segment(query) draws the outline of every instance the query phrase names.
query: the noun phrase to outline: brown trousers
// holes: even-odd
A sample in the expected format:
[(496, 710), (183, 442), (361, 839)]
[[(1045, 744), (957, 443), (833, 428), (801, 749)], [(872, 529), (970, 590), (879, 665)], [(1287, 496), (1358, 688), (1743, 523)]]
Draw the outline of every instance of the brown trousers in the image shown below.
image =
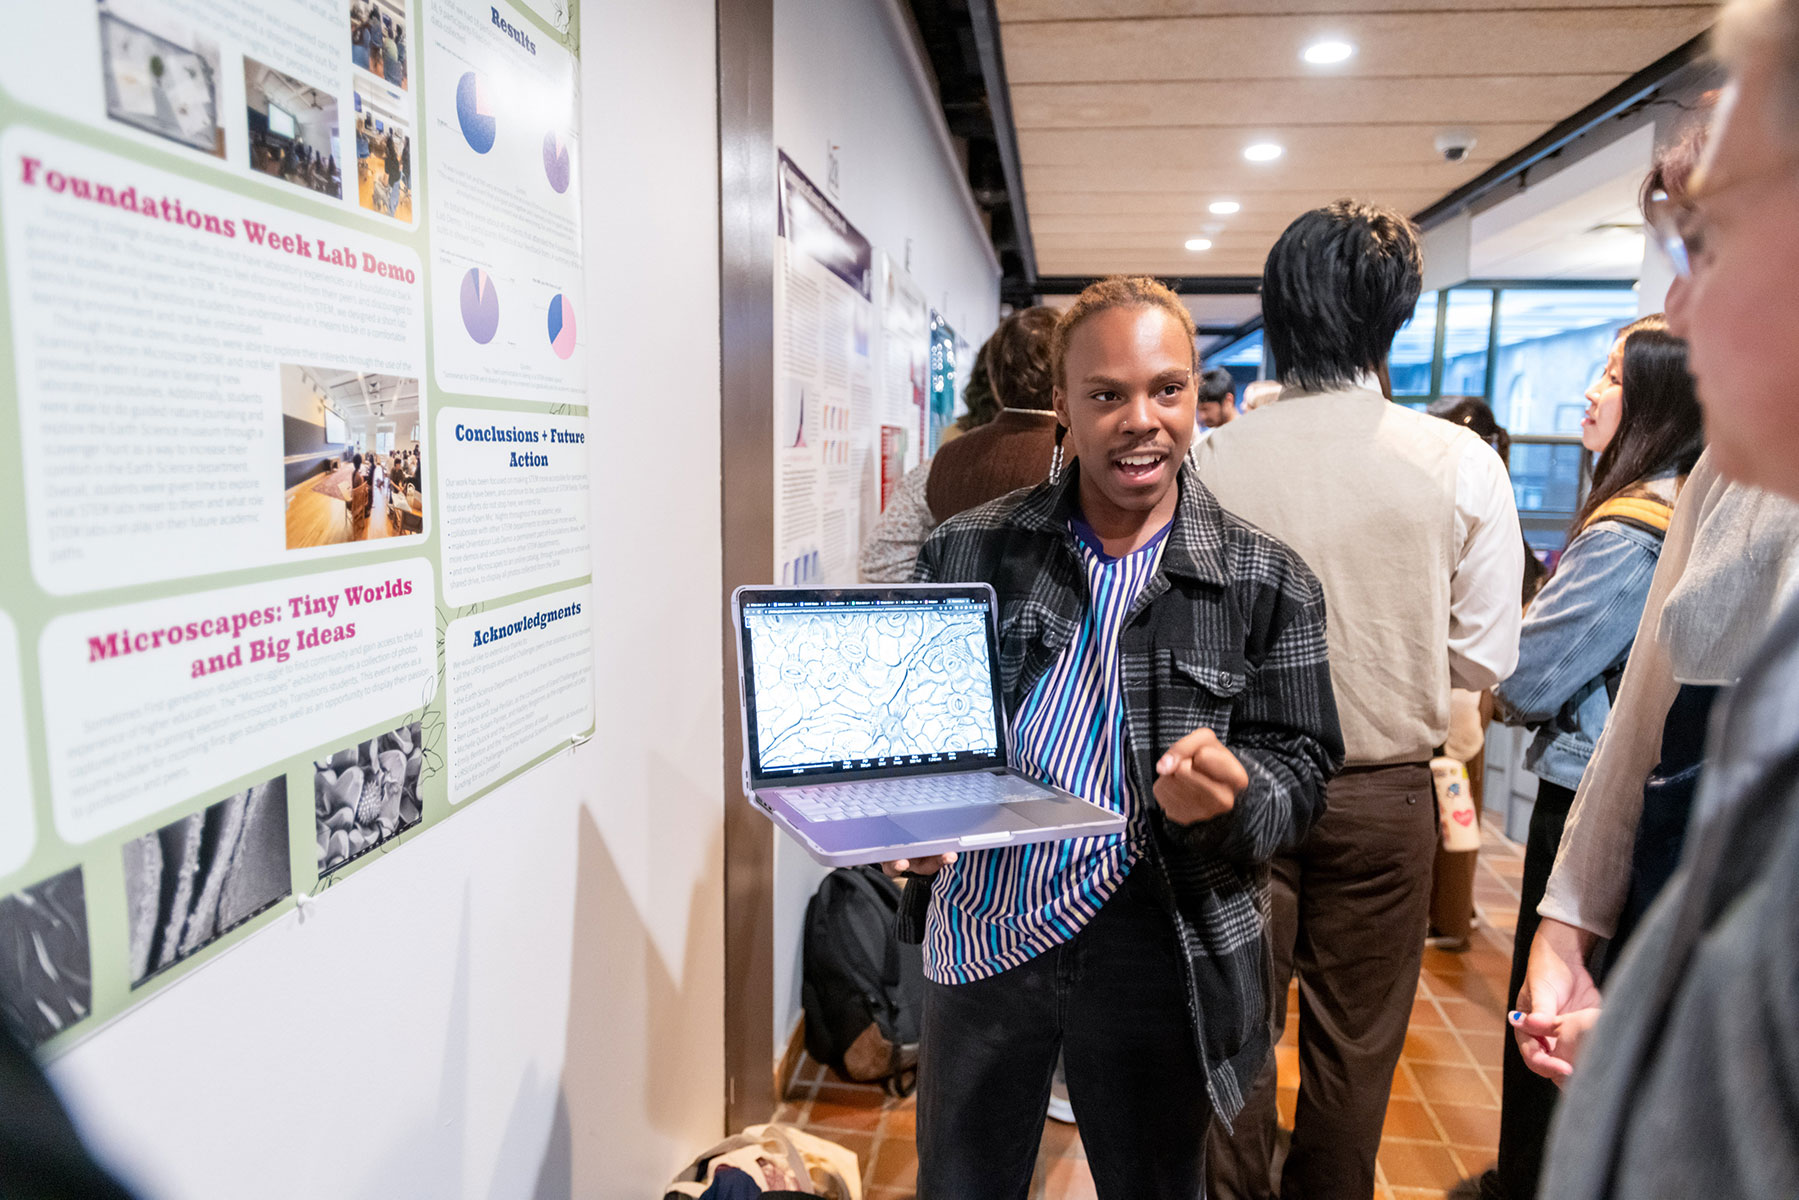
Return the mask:
[(1301, 846), (1272, 863), (1272, 930), (1276, 1041), (1285, 1029), (1288, 982), (1299, 976), (1298, 1042), (1300, 1085), (1293, 1136), (1276, 1193), (1273, 1172), (1277, 1115), (1275, 1063), (1271, 1059), (1252, 1090), (1232, 1136), (1215, 1122), (1208, 1141), (1208, 1197), (1232, 1200), (1369, 1200), (1374, 1191), (1375, 1163), (1387, 1102), (1413, 1004), (1426, 936), (1432, 869), (1439, 834), (1431, 778), (1425, 763), (1346, 769), (1328, 785), (1326, 813)]

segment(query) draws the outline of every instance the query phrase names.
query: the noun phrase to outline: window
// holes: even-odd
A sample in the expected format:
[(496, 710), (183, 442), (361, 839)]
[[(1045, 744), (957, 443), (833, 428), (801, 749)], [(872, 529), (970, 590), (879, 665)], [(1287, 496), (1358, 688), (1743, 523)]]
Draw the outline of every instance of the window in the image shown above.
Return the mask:
[(1631, 289), (1575, 289), (1508, 289), (1500, 293), (1496, 365), (1491, 403), (1498, 421), (1514, 434), (1578, 434), (1585, 407), (1584, 392), (1602, 370), (1617, 330), (1637, 316), (1637, 297)]
[(1389, 358), (1389, 372), (1394, 398), (1408, 397), (1427, 398), (1431, 395), (1431, 377), (1435, 346), (1438, 305), (1438, 293), (1430, 292), (1420, 297), (1412, 318), (1396, 335)]
[(1516, 503), (1521, 514), (1544, 512), (1565, 519), (1577, 508), (1581, 497), (1584, 450), (1580, 443), (1530, 439), (1514, 441), (1510, 452), (1509, 467)]
[(1250, 369), (1258, 374), (1263, 366), (1264, 338), (1262, 331), (1258, 330), (1207, 357), (1207, 365)]
[(1494, 292), (1485, 288), (1461, 288), (1449, 292), (1443, 352), (1443, 363), (1438, 395), (1484, 397), (1486, 392), (1486, 376)]

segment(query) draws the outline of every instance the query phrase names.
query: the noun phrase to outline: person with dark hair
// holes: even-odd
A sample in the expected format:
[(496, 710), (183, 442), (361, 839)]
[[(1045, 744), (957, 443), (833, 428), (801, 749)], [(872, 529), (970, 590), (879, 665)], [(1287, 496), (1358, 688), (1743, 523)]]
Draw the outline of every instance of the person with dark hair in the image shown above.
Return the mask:
[(990, 338), (978, 351), (964, 390), (963, 401), (966, 411), (942, 431), (938, 449), (965, 433), (986, 424), (995, 418), (1002, 408), (993, 390), (988, 367), (988, 355), (991, 344)]
[(358, 453), (354, 460), (351, 490), (348, 499), (352, 541), (365, 540), (374, 498), (374, 465), (372, 457), (365, 463), (364, 456)]
[(1209, 431), (1227, 424), (1238, 416), (1235, 393), (1236, 383), (1229, 371), (1221, 367), (1215, 367), (1203, 371), (1200, 378), (1197, 413), (1201, 427), (1199, 438), (1209, 436)]
[(387, 212), (390, 217), (394, 214), (400, 199), (405, 181), (402, 176), (400, 158), (396, 145), (400, 134), (390, 131), (386, 145), (383, 165), (388, 191)]
[[(1056, 428), (1047, 479), (946, 520), (924, 545), (915, 576), (919, 582), (989, 582), (998, 594), (1001, 681), (1017, 767), (1124, 815), (1126, 834), (889, 863), (889, 873), (909, 872), (900, 927), (923, 940), (926, 978), (918, 1078), (918, 1194), (937, 1200), (1024, 1196), (1031, 1181), (1058, 1052), (1100, 1200), (1200, 1197), (1207, 1124), (1235, 1120), (1246, 1089), (1270, 1053), (1266, 930), (1259, 906), (1269, 855), (1310, 828), (1341, 752), (1327, 663), (1322, 592), (1296, 553), (1221, 509), (1184, 459), (1195, 425), (1192, 315), (1169, 289), (1141, 276), (1094, 283), (1054, 325), (1049, 358)], [(1030, 393), (1000, 342), (990, 357), (1002, 399)], [(1024, 356), (1034, 380), (1040, 359)]]
[(933, 529), (951, 516), (1043, 479), (1055, 447), (1056, 422), (1052, 409), (1051, 339), (1058, 315), (1053, 308), (1039, 306), (1018, 311), (1003, 321), (981, 350), (1000, 410), (993, 420), (941, 447), (936, 454), (904, 477), (862, 547), (859, 565), (863, 582), (901, 582), (910, 578), (920, 548)]
[[(1606, 721), (1631, 649), (1677, 496), (1702, 449), (1701, 415), (1687, 363), (1686, 344), (1670, 334), (1660, 314), (1627, 325), (1611, 350), (1603, 375), (1588, 391), (1589, 411), (1583, 423), (1583, 445), (1599, 454), (1592, 487), (1573, 519), (1569, 543), (1554, 573), (1524, 616), (1517, 670), (1495, 690), (1500, 719), (1536, 731), (1523, 763), (1539, 780), (1526, 846), (1509, 994), (1516, 997), (1523, 984), (1543, 894), (1574, 797)], [(1498, 1164), (1487, 1194), (1515, 1200), (1533, 1199), (1557, 1094), (1556, 1084), (1529, 1071), (1514, 1040), (1507, 1038), (1503, 1061), (1503, 1099)]]
[[(1438, 844), (1433, 865), (1428, 945), (1457, 952), (1469, 948), (1474, 919), (1474, 888), (1479, 850), (1451, 851)], [(1477, 815), (1483, 810), (1485, 728), (1492, 716), (1493, 702), (1489, 691), (1473, 692), (1454, 687), (1451, 692), (1450, 728), (1442, 752), (1467, 767), (1469, 792)], [(1509, 470), (1509, 431), (1499, 425), (1489, 405), (1477, 396), (1442, 396), (1425, 410), (1432, 415), (1467, 428), (1492, 447)], [(1549, 574), (1526, 540), (1523, 549), (1524, 572), (1521, 604), (1527, 606)]]
[[(1277, 1034), (1285, 1024), (1288, 981), (1299, 980), (1298, 1049), (1302, 1080), (1281, 1195), (1366, 1200), (1374, 1191), (1376, 1152), (1422, 964), (1438, 825), (1429, 761), (1448, 736), (1452, 687), (1478, 692), (1508, 676), (1516, 660), (1523, 544), (1511, 486), (1498, 456), (1468, 429), (1389, 403), (1386, 362), (1395, 334), (1411, 316), (1421, 288), (1421, 251), (1416, 228), (1398, 212), (1344, 200), (1295, 219), (1268, 254), (1263, 278), (1264, 333), (1282, 392), (1253, 416), (1218, 429), (1193, 453), (1197, 474), (1229, 511), (1292, 546), (1319, 578), (1327, 600), (1331, 674), (1344, 734), (1346, 767), (1330, 784), (1325, 814), (1307, 838), (1275, 857), (1271, 890)], [(1213, 1130), (1210, 1196), (1271, 1197), (1276, 1128), (1275, 1071), (1268, 1064), (1234, 1130)]]
[[(1429, 405), (1426, 411), (1431, 415), (1468, 428), (1494, 449), (1509, 472), (1511, 442), (1509, 431), (1499, 424), (1490, 406), (1482, 398), (1469, 396), (1445, 396)], [(1528, 606), (1548, 577), (1548, 570), (1530, 547), (1526, 539), (1524, 550), (1524, 570), (1521, 602)]]

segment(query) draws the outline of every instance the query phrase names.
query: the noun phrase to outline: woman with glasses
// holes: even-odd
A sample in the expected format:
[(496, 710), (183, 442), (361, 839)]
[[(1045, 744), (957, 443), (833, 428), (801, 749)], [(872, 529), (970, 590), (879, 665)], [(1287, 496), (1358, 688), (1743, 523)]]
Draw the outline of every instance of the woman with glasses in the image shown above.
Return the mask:
[[(1626, 326), (1613, 346), (1601, 378), (1589, 389), (1581, 442), (1598, 456), (1591, 490), (1574, 518), (1567, 550), (1524, 616), (1517, 670), (1494, 690), (1501, 719), (1536, 732), (1524, 763), (1540, 779), (1527, 842), (1510, 986), (1513, 997), (1523, 985), (1541, 898), (1556, 856), (1569, 810), (1608, 715), (1641, 617), (1676, 496), (1702, 449), (1702, 423), (1684, 343), (1668, 332), (1665, 319), (1656, 314)], [(1484, 1189), (1488, 1194), (1519, 1200), (1533, 1196), (1557, 1093), (1556, 1084), (1529, 1071), (1515, 1043), (1505, 1049), (1499, 1164)]]

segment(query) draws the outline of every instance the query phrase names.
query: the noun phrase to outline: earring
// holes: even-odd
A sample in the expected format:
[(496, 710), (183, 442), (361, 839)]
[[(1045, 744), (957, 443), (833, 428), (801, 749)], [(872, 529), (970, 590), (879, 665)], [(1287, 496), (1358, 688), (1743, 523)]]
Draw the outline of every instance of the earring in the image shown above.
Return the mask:
[(1064, 453), (1060, 439), (1058, 439), (1053, 450), (1049, 473), (1049, 480), (1052, 484), (1058, 481), (1063, 467), (1064, 459)]

